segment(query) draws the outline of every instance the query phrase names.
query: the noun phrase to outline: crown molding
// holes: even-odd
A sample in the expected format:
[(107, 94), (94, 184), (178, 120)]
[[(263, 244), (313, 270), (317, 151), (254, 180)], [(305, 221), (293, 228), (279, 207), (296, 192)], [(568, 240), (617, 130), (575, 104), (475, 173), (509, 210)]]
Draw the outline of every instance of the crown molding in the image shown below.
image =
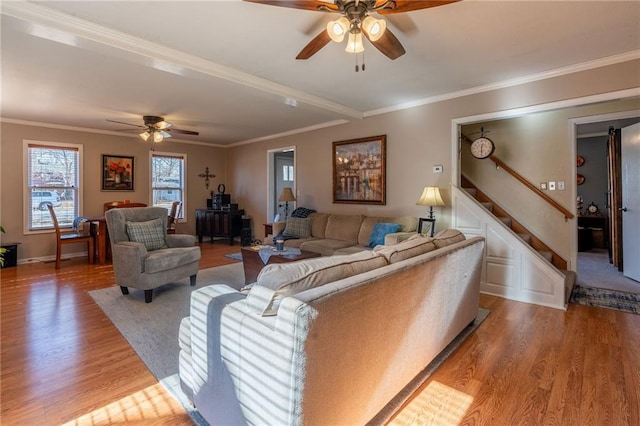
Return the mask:
[(463, 90), (426, 98), (419, 100), (379, 109), (364, 112), (364, 117), (368, 117), (439, 102), (457, 98), (515, 86), (566, 75), (574, 73), (598, 68), (619, 63), (640, 59), (640, 50), (635, 50), (620, 54), (568, 66), (526, 76), (504, 81), (475, 87)]
[(267, 80), (193, 55), (117, 31), (108, 28), (74, 16), (69, 15), (41, 5), (27, 2), (2, 2), (0, 13), (22, 20), (48, 27), (88, 40), (110, 47), (171, 64), (203, 74), (222, 79), (281, 97), (285, 103), (287, 98), (352, 118), (363, 119), (363, 112), (332, 101)]

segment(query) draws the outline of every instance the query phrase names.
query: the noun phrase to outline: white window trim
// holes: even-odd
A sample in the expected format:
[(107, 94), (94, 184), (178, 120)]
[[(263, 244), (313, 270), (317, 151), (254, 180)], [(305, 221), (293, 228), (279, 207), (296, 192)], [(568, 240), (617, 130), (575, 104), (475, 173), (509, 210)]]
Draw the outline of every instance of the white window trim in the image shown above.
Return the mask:
[(153, 157), (156, 156), (179, 157), (183, 159), (184, 163), (183, 178), (183, 193), (182, 210), (183, 218), (179, 219), (179, 223), (183, 224), (188, 222), (187, 217), (187, 188), (188, 183), (187, 176), (187, 154), (185, 153), (164, 152), (151, 150), (149, 153), (149, 205), (153, 207)]
[(83, 145), (81, 144), (55, 142), (35, 140), (24, 140), (23, 141), (23, 159), (22, 163), (23, 167), (23, 197), (22, 201), (23, 211), (23, 235), (47, 234), (56, 232), (53, 228), (47, 229), (31, 230), (29, 227), (29, 210), (31, 205), (27, 206), (27, 199), (30, 204), (29, 195), (30, 190), (28, 185), (29, 179), (29, 168), (27, 164), (29, 159), (28, 152), (28, 148), (30, 144), (56, 147), (77, 149), (78, 153), (79, 168), (78, 173), (78, 189), (77, 193), (78, 211), (79, 216), (83, 216), (83, 182), (84, 178), (83, 165)]

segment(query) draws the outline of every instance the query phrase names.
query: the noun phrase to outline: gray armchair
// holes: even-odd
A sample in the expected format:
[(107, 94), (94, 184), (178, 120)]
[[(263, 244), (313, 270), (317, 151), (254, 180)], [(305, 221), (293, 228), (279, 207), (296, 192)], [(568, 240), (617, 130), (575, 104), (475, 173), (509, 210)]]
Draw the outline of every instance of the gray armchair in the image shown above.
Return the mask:
[(152, 302), (152, 289), (189, 276), (191, 285), (195, 286), (200, 257), (200, 247), (195, 246), (195, 236), (178, 234), (167, 235), (166, 230), (168, 213), (167, 209), (158, 207), (143, 207), (141, 208), (112, 209), (105, 212), (105, 216), (111, 244), (113, 265), (116, 281), (124, 295), (129, 293), (128, 287), (144, 290), (146, 304)]

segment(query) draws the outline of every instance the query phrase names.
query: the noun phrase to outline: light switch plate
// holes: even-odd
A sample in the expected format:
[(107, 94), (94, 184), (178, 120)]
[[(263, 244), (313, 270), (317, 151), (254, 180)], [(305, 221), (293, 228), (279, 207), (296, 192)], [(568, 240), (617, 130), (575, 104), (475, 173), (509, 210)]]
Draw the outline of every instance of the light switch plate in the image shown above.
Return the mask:
[(540, 189), (542, 190), (546, 190), (547, 188), (547, 184), (546, 182), (542, 182), (541, 184), (540, 182)]
[(443, 172), (443, 165), (434, 165), (433, 168), (433, 173), (434, 173), (438, 174)]
[(565, 182), (563, 181), (559, 181), (557, 184), (557, 189), (563, 191), (561, 190), (565, 190)]
[(553, 191), (556, 190), (556, 182), (549, 182), (548, 184), (549, 190)]

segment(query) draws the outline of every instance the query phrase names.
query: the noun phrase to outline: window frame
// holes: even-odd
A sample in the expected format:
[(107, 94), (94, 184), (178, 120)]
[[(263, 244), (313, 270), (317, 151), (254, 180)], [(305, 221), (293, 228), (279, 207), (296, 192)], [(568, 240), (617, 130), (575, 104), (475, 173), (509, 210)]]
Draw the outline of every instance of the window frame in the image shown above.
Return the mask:
[[(164, 152), (156, 151), (149, 151), (149, 175), (150, 205), (155, 207), (154, 200), (154, 190), (173, 190), (177, 189), (181, 190), (182, 196), (180, 201), (182, 201), (182, 209), (180, 217), (176, 218), (176, 222), (187, 223), (187, 216), (185, 213), (187, 210), (187, 154), (185, 153)], [(182, 172), (182, 179), (181, 177), (182, 184), (179, 188), (173, 187), (154, 187), (154, 167), (153, 163), (154, 157), (176, 158), (181, 159), (183, 163)]]
[[(23, 142), (23, 224), (23, 231), (24, 235), (42, 234), (56, 232), (52, 222), (50, 227), (32, 229), (31, 217), (32, 204), (31, 193), (35, 187), (29, 185), (30, 181), (30, 158), (29, 149), (35, 147), (57, 149), (67, 149), (76, 151), (78, 156), (77, 163), (77, 186), (73, 187), (58, 186), (36, 187), (39, 188), (55, 190), (62, 189), (66, 190), (71, 189), (75, 190), (77, 211), (77, 216), (82, 216), (83, 212), (83, 196), (82, 192), (83, 176), (83, 144), (32, 140), (25, 139)], [(71, 229), (73, 225), (61, 225), (59, 226), (64, 229)]]

